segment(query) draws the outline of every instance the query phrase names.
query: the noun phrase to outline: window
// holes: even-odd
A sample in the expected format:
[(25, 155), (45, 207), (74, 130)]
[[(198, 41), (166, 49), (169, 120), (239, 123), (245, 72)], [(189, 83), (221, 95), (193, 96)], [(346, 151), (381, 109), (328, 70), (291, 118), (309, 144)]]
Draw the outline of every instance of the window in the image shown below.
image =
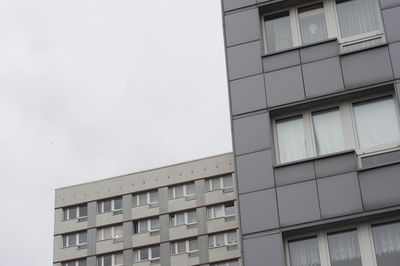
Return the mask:
[(121, 223), (120, 225), (116, 225), (112, 226), (104, 227), (97, 229), (97, 241), (105, 240), (110, 239), (122, 239), (123, 235), (123, 227)]
[(223, 246), (227, 246), (236, 245), (237, 243), (237, 232), (235, 231), (231, 231), (227, 232), (210, 235), (209, 236), (209, 248), (213, 248)]
[(270, 53), (295, 47), (314, 43), (332, 38), (337, 38), (343, 52), (359, 49), (373, 45), (379, 44), (385, 41), (379, 6), (377, 0), (325, 0), (318, 3), (302, 5), (298, 7), (294, 7), (275, 13), (262, 15), (262, 24), (264, 35), (265, 52)]
[(87, 204), (82, 204), (82, 205), (65, 208), (63, 208), (63, 220), (70, 220), (78, 218), (79, 219), (86, 218), (87, 216)]
[(379, 98), (360, 100), (349, 102), (344, 102), (326, 109), (322, 109), (307, 111), (287, 117), (274, 120), (276, 153), (278, 163), (284, 163), (316, 156), (324, 155), (337, 152), (348, 149), (355, 149), (358, 155), (362, 155), (381, 150), (391, 149), (397, 147), (400, 143), (400, 134), (398, 112), (398, 108), (392, 96), (384, 96)]
[(207, 207), (207, 218), (210, 219), (218, 218), (223, 217), (228, 217), (235, 216), (235, 207), (233, 202), (229, 203), (228, 203), (221, 205), (217, 205), (209, 207)]
[(239, 266), (239, 262), (236, 260), (232, 261), (219, 263), (213, 263), (209, 265), (211, 266)]
[(111, 199), (100, 201), (97, 204), (98, 213), (102, 213), (114, 211), (112, 212), (118, 212), (122, 211), (122, 197), (118, 197), (118, 198)]
[(205, 181), (205, 191), (211, 191), (221, 189), (228, 189), (233, 187), (232, 175), (226, 175), (224, 176), (207, 179)]
[(136, 234), (144, 233), (149, 232), (156, 232), (160, 230), (160, 226), (159, 219), (157, 216), (157, 218), (149, 219), (138, 221), (134, 221), (133, 224), (133, 233)]
[(183, 253), (191, 253), (197, 251), (198, 251), (198, 242), (197, 238), (190, 238), (192, 239), (183, 240), (172, 242), (171, 241), (170, 250), (171, 255)]
[(97, 257), (97, 266), (112, 266), (123, 265), (123, 254), (122, 252), (120, 253), (110, 254)]
[(60, 265), (65, 266), (87, 266), (87, 264), (86, 259), (81, 259), (83, 260), (73, 261), (68, 262), (64, 262)]
[(196, 210), (191, 210), (193, 211), (189, 211), (180, 213), (171, 214), (170, 217), (170, 226), (176, 226), (186, 224), (196, 224), (197, 222), (196, 214)]
[(366, 223), (344, 228), (315, 233), (301, 238), (288, 239), (286, 242), (286, 251), (287, 261), (290, 262), (290, 266), (359, 266), (366, 265), (389, 266), (397, 266), (400, 258), (400, 222), (373, 223)]
[(63, 247), (79, 246), (77, 247), (79, 248), (86, 248), (87, 246), (87, 233), (86, 231), (82, 231), (82, 232), (73, 233), (64, 235), (62, 236), (63, 240)]
[(168, 190), (169, 192), (169, 199), (173, 199), (182, 197), (186, 197), (190, 199), (194, 199), (195, 193), (195, 186), (194, 182), (193, 182), (185, 184), (179, 185), (178, 185), (171, 187), (170, 186)]
[(134, 249), (133, 252), (133, 262), (138, 262), (148, 260), (159, 260), (160, 256), (160, 246), (153, 246), (151, 247), (147, 247), (139, 249)]
[(136, 194), (133, 195), (133, 204), (134, 206), (149, 205), (152, 207), (154, 207), (158, 206), (159, 201), (158, 196), (158, 190), (151, 190), (153, 191), (144, 192)]

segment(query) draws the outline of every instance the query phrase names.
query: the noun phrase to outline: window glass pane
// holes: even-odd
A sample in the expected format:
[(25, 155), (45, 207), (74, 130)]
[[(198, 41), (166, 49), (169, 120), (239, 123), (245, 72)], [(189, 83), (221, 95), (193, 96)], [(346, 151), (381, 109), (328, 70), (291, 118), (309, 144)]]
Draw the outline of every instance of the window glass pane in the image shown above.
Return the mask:
[(103, 232), (103, 230), (101, 229), (97, 229), (97, 234), (96, 232), (97, 236), (97, 240), (103, 240), (102, 236)]
[(265, 29), (266, 33), (267, 51), (272, 52), (289, 48), (293, 46), (291, 26), (290, 22), (290, 18), (288, 12), (282, 14), (271, 16), (265, 18)]
[(72, 262), (67, 263), (67, 266), (76, 266), (76, 262), (74, 261)]
[(171, 255), (172, 254), (176, 254), (177, 250), (176, 249), (176, 243), (171, 243), (170, 248)]
[(306, 239), (293, 241), (289, 242), (290, 266), (320, 266), (320, 259), (318, 245), (318, 241), (316, 237), (314, 238)]
[(68, 209), (63, 209), (63, 219), (66, 220), (68, 219)]
[(178, 185), (180, 186), (175, 186), (175, 196), (176, 198), (181, 197), (183, 197), (184, 193), (183, 192), (183, 185)]
[(144, 248), (140, 249), (140, 260), (147, 260), (148, 258), (148, 248)]
[(227, 176), (223, 177), (223, 187), (225, 188), (232, 187), (232, 176)]
[(112, 238), (112, 227), (105, 227), (107, 228), (103, 228), (104, 232), (104, 239), (108, 239)]
[(161, 257), (160, 256), (160, 247), (158, 246), (154, 247), (151, 248), (152, 255), (152, 259), (157, 258)]
[(97, 211), (98, 213), (102, 213), (103, 212), (102, 209), (102, 202), (98, 202), (97, 205)]
[(168, 189), (169, 199), (173, 199), (174, 198), (173, 191), (174, 191), (173, 187), (169, 187)]
[(360, 148), (367, 148), (380, 145), (392, 143), (400, 140), (400, 136), (398, 120), (397, 118), (395, 105), (392, 97), (388, 98), (383, 98), (375, 100), (358, 103), (353, 105), (356, 125)]
[(103, 255), (104, 261), (104, 262), (103, 266), (112, 266), (112, 255), (105, 255), (104, 257)]
[(107, 201), (103, 201), (104, 208), (104, 212), (108, 212), (111, 211), (111, 200), (105, 200)]
[(299, 21), (302, 45), (316, 42), (328, 39), (328, 35), (323, 3), (318, 4), (301, 8), (298, 9)]
[(133, 233), (135, 234), (139, 233), (138, 228), (138, 222), (133, 222)]
[(187, 212), (187, 217), (189, 225), (191, 223), (195, 223), (197, 222), (196, 215), (196, 211), (189, 211), (191, 212)]
[(235, 208), (233, 203), (229, 204), (226, 204), (225, 207), (225, 216), (230, 216), (235, 215)]
[(340, 29), (341, 37), (344, 38), (370, 32), (375, 31), (380, 29), (379, 24), (379, 20), (377, 10), (377, 4), (375, 0), (348, 0), (342, 1), (336, 1), (337, 11)]
[(186, 184), (186, 193), (187, 197), (189, 195), (193, 195), (195, 194), (195, 190), (194, 183), (188, 183), (190, 184)]
[(65, 235), (63, 237), (63, 247), (69, 246), (68, 245), (68, 237), (69, 236)]
[(84, 260), (80, 260), (78, 265), (81, 266), (87, 266), (86, 259), (82, 259)]
[(83, 244), (87, 243), (87, 232), (83, 232), (79, 233), (79, 244)]
[(210, 248), (214, 247), (214, 236), (210, 236), (208, 237), (209, 241), (209, 246)]
[(184, 213), (180, 213), (175, 215), (176, 219), (176, 225), (181, 225), (185, 223)]
[(331, 234), (328, 235), (328, 242), (331, 266), (362, 266), (361, 259), (359, 244), (358, 239), (358, 235), (356, 230), (351, 231), (343, 232)]
[(186, 252), (186, 241), (178, 241), (177, 244), (178, 249), (178, 253), (182, 253)]
[(238, 243), (237, 242), (237, 235), (236, 231), (232, 232), (228, 232), (227, 234), (228, 244)]
[(160, 218), (154, 218), (156, 219), (151, 219), (151, 230), (156, 230), (160, 228), (159, 219)]
[(276, 127), (279, 152), (280, 163), (284, 163), (287, 162), (306, 158), (306, 148), (304, 130), (303, 120), (302, 116), (298, 116), (292, 118), (276, 121)]
[(133, 250), (133, 262), (138, 262), (139, 260), (139, 251), (137, 250)]
[(224, 245), (225, 241), (224, 240), (224, 235), (223, 233), (221, 234), (216, 234), (215, 236), (216, 242), (216, 246), (220, 246)]
[(148, 194), (150, 194), (150, 201), (151, 203), (155, 203), (159, 201), (158, 198), (158, 191), (152, 191)]
[(118, 199), (114, 199), (114, 210), (118, 210), (122, 209), (122, 198), (116, 198)]
[(71, 246), (77, 245), (76, 244), (76, 234), (70, 234), (69, 237), (69, 241), (68, 245)]
[(148, 221), (146, 220), (142, 221), (139, 222), (139, 227), (140, 233), (143, 233), (148, 231)]
[(192, 239), (190, 240), (189, 241), (189, 251), (193, 251), (198, 250), (198, 240), (196, 239)]
[(214, 218), (216, 218), (224, 216), (223, 207), (223, 205), (218, 205), (220, 206), (214, 206)]
[(239, 265), (238, 261), (232, 261), (231, 263), (230, 261), (228, 265), (231, 266), (239, 266)]
[(212, 207), (208, 207), (207, 210), (207, 218), (209, 219), (213, 218), (213, 217), (212, 213), (213, 209)]
[(120, 265), (124, 264), (123, 263), (123, 255), (122, 253), (119, 253), (115, 254), (115, 264)]
[(220, 189), (221, 187), (220, 180), (219, 176), (218, 178), (215, 178), (211, 179), (212, 185), (212, 190)]
[(69, 219), (75, 219), (77, 216), (77, 208), (75, 207), (71, 207), (73, 208), (69, 208)]
[(79, 208), (79, 217), (86, 217), (87, 215), (87, 206), (85, 203), (84, 205), (80, 205)]
[(119, 238), (123, 237), (123, 226), (121, 225), (117, 225), (119, 226), (115, 226), (114, 229), (114, 236), (115, 238)]
[(332, 110), (327, 110), (313, 113), (312, 116), (314, 131), (317, 153), (319, 155), (323, 155), (340, 151), (344, 149), (344, 143), (341, 122), (339, 109), (330, 109)]
[(212, 180), (208, 179), (206, 180), (205, 181), (205, 192), (207, 192), (211, 190), (210, 185), (211, 187), (211, 181)]
[(142, 205), (147, 204), (147, 193), (140, 193), (139, 196), (139, 205)]
[(372, 228), (373, 238), (376, 256), (377, 262), (377, 266), (398, 266), (400, 259), (400, 222), (395, 222), (397, 223), (392, 223), (388, 224), (373, 226)]
[(102, 266), (102, 257), (97, 257), (97, 266)]

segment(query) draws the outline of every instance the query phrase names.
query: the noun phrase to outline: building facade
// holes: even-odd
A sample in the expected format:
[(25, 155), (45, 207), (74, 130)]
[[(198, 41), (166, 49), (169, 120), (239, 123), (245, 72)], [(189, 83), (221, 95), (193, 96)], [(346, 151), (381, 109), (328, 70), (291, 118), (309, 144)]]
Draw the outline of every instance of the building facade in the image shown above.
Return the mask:
[(393, 266), (400, 264), (400, 142), (399, 117), (400, 70), (400, 0), (222, 0), (222, 7), (234, 153), (236, 169), (243, 265), (250, 266)]
[(156, 169), (58, 189), (55, 196), (54, 247), (53, 266), (103, 266), (132, 265), (136, 266), (155, 265), (196, 265), (235, 266), (240, 265), (240, 247), (238, 243), (238, 227), (236, 195), (234, 176), (233, 155), (230, 153)]

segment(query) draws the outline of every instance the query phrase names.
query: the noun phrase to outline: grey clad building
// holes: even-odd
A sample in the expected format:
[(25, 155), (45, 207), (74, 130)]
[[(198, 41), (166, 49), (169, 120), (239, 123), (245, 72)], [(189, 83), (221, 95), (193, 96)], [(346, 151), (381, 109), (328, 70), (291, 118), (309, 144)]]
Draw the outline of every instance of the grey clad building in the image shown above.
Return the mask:
[(165, 266), (190, 265), (235, 266), (241, 265), (240, 254), (240, 246), (238, 242), (238, 227), (236, 195), (234, 176), (233, 155), (230, 153), (146, 171), (58, 189), (55, 196), (54, 247), (53, 266), (137, 266), (160, 265)]
[(223, 18), (228, 79), (241, 234), (243, 266), (400, 266), (400, 155), (399, 104), (400, 82), (400, 0), (324, 0), (320, 1), (296, 0), (222, 0)]

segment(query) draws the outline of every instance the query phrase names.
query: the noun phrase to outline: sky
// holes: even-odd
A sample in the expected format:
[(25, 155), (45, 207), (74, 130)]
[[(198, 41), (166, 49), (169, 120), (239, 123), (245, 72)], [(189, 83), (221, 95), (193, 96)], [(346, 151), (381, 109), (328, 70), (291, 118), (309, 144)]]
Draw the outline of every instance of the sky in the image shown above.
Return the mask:
[(149, 1), (127, 0), (34, 0), (0, 0), (0, 206), (1, 210), (0, 229), (0, 264), (6, 266), (43, 266), (52, 264), (54, 209), (54, 190), (61, 187), (144, 170), (232, 151), (231, 140), (220, 0), (155, 0)]

